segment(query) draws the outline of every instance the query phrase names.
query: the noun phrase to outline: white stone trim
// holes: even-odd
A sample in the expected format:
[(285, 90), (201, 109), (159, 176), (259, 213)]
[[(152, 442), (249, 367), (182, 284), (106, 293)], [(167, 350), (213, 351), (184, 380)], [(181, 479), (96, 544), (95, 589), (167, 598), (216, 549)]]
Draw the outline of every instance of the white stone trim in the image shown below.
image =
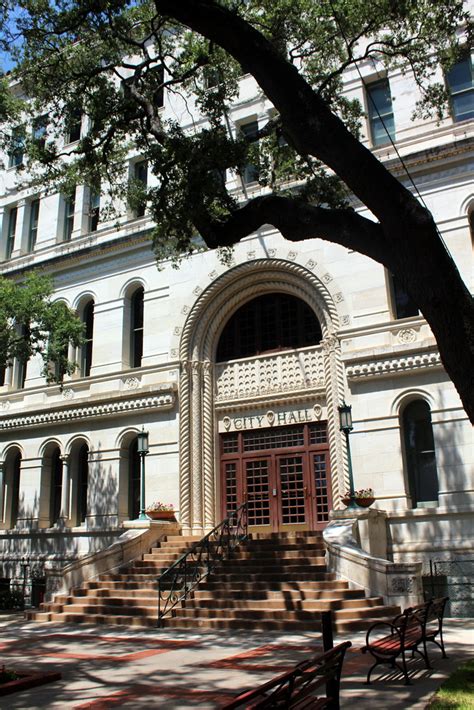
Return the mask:
[(442, 365), (440, 355), (437, 351), (432, 352), (420, 352), (402, 356), (382, 359), (378, 358), (370, 361), (358, 362), (351, 364), (346, 364), (346, 375), (349, 380), (357, 380), (375, 377), (384, 377), (407, 373), (423, 369), (441, 369)]

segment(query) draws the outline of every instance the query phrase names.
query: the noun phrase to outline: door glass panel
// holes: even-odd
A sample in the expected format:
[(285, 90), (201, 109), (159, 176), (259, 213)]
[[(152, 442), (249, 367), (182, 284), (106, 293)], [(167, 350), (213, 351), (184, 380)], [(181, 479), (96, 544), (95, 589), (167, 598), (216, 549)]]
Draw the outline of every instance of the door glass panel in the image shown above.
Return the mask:
[(226, 516), (237, 509), (238, 502), (237, 501), (237, 462), (226, 462), (224, 465), (225, 478), (226, 484)]
[(313, 461), (315, 482), (316, 502), (316, 518), (317, 522), (328, 522), (329, 508), (328, 485), (327, 476), (326, 455), (322, 453), (320, 454), (313, 454)]
[(286, 428), (280, 427), (272, 429), (266, 429), (254, 431), (253, 430), (244, 432), (243, 437), (243, 448), (245, 452), (278, 448), (286, 448), (300, 446), (304, 446), (304, 429), (301, 425), (300, 427), (290, 427)]
[(318, 422), (309, 425), (309, 440), (311, 445), (318, 444), (327, 444), (327, 422)]
[(248, 525), (270, 525), (270, 519), (269, 477), (269, 461), (265, 459), (255, 461), (250, 461), (246, 462), (246, 479), (248, 510)]
[(293, 456), (279, 458), (279, 468), (281, 499), (281, 508), (282, 524), (305, 523), (305, 496), (303, 472), (303, 460), (301, 456)]

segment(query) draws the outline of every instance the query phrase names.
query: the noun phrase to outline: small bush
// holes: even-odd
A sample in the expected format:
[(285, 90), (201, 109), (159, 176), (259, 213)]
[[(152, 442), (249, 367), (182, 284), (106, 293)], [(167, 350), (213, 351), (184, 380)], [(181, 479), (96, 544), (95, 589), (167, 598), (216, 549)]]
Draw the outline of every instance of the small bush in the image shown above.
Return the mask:
[(15, 590), (6, 591), (0, 592), (0, 610), (22, 610), (24, 607), (24, 598), (22, 592)]

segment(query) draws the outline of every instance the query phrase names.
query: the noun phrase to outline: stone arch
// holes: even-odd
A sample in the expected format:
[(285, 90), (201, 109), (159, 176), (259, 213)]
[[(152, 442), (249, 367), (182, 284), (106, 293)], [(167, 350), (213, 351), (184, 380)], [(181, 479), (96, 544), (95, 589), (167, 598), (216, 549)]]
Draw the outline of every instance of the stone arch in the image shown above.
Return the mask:
[(0, 497), (0, 529), (9, 529), (16, 526), (20, 508), (21, 463), (24, 457), (24, 453), (21, 447), (15, 443), (11, 443), (3, 450), (3, 457), (0, 466), (1, 474)]
[(344, 488), (347, 475), (347, 459), (338, 430), (338, 404), (344, 397), (344, 375), (337, 332), (341, 325), (337, 307), (324, 282), (307, 268), (296, 263), (281, 259), (257, 259), (230, 269), (210, 284), (201, 294), (190, 311), (182, 332), (179, 355), (181, 364), (180, 381), (180, 511), (183, 528), (197, 533), (212, 528), (216, 521), (215, 441), (216, 433), (214, 414), (214, 354), (219, 335), (230, 316), (244, 303), (261, 294), (272, 292), (288, 293), (306, 302), (318, 317), (323, 335), (322, 345), (325, 355), (325, 383), (328, 414), (329, 441), (333, 471), (333, 498), (338, 501), (338, 494)]
[(138, 427), (127, 427), (127, 429), (121, 431), (116, 440), (116, 446), (118, 450), (119, 462), (118, 506), (118, 510), (119, 522), (130, 519), (130, 497), (131, 493), (130, 478), (130, 448), (137, 436), (140, 430)]

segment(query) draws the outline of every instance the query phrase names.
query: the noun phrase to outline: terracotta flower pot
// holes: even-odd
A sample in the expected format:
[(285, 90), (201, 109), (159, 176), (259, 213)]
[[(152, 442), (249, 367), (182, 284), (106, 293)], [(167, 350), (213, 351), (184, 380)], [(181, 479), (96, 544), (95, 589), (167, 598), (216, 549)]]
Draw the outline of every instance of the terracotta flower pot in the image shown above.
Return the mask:
[(343, 497), (342, 500), (343, 504), (347, 507), (350, 503), (351, 500), (350, 497)]
[(149, 510), (145, 512), (151, 520), (158, 520), (171, 521), (175, 520), (175, 511), (169, 510)]
[(356, 502), (358, 506), (365, 508), (369, 507), (374, 503), (375, 499), (374, 497), (370, 497), (368, 498), (356, 498)]

